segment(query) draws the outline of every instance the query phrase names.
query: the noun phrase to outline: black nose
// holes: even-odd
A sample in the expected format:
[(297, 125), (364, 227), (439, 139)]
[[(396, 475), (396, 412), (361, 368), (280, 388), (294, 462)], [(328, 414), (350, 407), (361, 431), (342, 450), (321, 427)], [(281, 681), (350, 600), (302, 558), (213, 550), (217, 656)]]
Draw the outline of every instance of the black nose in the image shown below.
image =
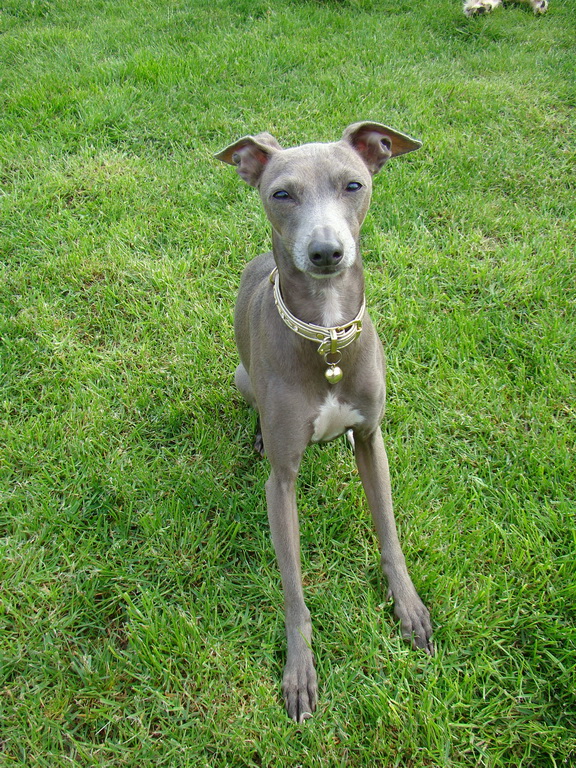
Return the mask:
[(335, 266), (343, 259), (343, 246), (337, 237), (334, 236), (326, 238), (315, 238), (311, 240), (308, 246), (308, 256), (313, 265), (319, 267), (326, 267)]

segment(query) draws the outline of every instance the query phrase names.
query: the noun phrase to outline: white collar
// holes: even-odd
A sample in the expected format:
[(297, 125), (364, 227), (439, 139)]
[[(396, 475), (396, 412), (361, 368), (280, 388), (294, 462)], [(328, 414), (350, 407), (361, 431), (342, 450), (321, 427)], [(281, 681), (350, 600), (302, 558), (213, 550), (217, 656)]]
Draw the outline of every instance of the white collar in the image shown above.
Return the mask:
[[(278, 269), (274, 268), (270, 276), (270, 281), (273, 285), (275, 303), (280, 316), (286, 325), (299, 336), (306, 339), (319, 342), (318, 353), (324, 357), (324, 361), (329, 367), (325, 375), (330, 383), (337, 383), (342, 377), (342, 371), (337, 365), (340, 361), (340, 351), (355, 341), (361, 333), (366, 304), (364, 295), (359, 312), (353, 320), (338, 326), (322, 326), (303, 322), (290, 312), (283, 299), (280, 288)], [(338, 354), (338, 359), (329, 361), (328, 356), (333, 357)]]

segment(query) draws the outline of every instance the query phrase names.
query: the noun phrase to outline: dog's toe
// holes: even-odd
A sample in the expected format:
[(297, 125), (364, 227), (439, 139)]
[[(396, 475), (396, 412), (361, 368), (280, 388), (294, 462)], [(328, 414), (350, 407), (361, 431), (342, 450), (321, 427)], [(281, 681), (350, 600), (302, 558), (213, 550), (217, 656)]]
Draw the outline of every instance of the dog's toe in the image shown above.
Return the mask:
[(410, 626), (402, 624), (402, 634), (404, 639), (412, 644), (413, 648), (417, 650), (422, 650), (433, 657), (434, 653), (434, 648), (432, 640), (432, 629), (430, 620), (427, 610), (426, 613), (420, 616), (415, 616), (411, 622), (409, 622)]

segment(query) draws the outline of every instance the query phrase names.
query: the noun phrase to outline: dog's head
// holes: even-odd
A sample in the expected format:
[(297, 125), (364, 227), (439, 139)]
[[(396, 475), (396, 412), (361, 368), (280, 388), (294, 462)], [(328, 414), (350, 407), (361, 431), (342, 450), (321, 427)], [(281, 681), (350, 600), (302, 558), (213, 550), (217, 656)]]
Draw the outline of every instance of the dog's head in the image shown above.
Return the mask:
[(359, 230), (368, 209), (372, 186), (372, 178), (389, 159), (418, 149), (422, 143), (378, 123), (360, 122), (348, 126), (339, 142), (306, 144), (283, 150), (274, 137), (267, 133), (243, 137), (216, 155), (218, 159), (235, 166), (242, 179), (258, 189), (267, 215), (274, 229), (276, 247), (289, 256), (297, 269), (316, 277), (331, 276), (352, 265), (357, 259)]

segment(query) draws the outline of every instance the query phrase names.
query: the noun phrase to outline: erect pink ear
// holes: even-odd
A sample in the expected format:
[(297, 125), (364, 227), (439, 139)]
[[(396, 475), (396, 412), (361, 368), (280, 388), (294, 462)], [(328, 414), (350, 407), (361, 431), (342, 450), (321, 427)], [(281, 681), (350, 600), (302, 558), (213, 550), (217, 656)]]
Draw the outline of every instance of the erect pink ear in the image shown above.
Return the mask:
[(421, 142), (381, 124), (372, 122), (360, 122), (348, 126), (344, 132), (342, 139), (350, 144), (360, 155), (373, 175), (377, 173), (389, 158), (417, 150), (422, 146)]
[(216, 158), (235, 166), (240, 177), (251, 186), (257, 187), (263, 170), (273, 153), (282, 150), (276, 139), (270, 133), (261, 133), (255, 136), (245, 136), (215, 155)]

